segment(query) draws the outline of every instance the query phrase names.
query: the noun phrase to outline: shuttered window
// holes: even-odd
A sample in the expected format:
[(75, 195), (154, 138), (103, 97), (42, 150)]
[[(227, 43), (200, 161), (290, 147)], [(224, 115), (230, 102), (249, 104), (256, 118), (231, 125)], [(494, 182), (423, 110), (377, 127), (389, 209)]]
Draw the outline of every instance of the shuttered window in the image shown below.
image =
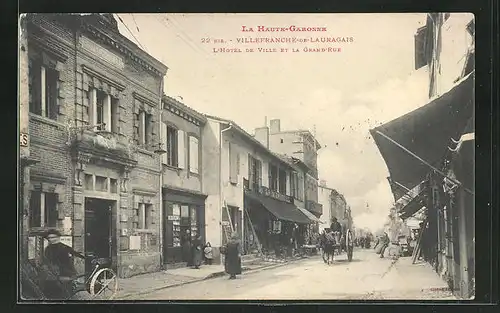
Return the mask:
[(239, 157), (237, 152), (236, 147), (233, 143), (229, 143), (229, 156), (230, 162), (229, 175), (230, 183), (235, 184), (237, 184), (238, 180), (238, 161)]
[(176, 167), (178, 166), (178, 133), (177, 129), (173, 128), (174, 127), (167, 126), (166, 134), (167, 154), (167, 164), (171, 166)]
[(198, 138), (194, 137), (195, 136), (190, 136), (189, 139), (189, 172), (198, 174), (199, 172), (199, 147)]
[(185, 136), (185, 132), (181, 130), (177, 130), (178, 152), (178, 164), (177, 166), (182, 169), (186, 168), (186, 153)]
[[(163, 122), (159, 125), (161, 125), (161, 132), (160, 136), (161, 136), (162, 147), (166, 147), (168, 149), (168, 144), (167, 131), (167, 127), (166, 123)], [(162, 163), (164, 164), (168, 164), (168, 150), (167, 153), (164, 153), (162, 156)]]

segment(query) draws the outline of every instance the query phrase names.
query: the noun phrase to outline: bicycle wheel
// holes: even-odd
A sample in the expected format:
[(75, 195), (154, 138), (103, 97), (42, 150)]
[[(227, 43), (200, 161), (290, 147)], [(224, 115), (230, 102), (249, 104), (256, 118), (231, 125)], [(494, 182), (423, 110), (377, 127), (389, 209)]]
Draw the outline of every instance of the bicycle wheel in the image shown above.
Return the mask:
[(108, 268), (104, 268), (97, 271), (91, 279), (89, 291), (92, 296), (100, 298), (109, 300), (113, 298), (116, 294), (118, 289), (118, 284), (117, 277), (114, 271)]

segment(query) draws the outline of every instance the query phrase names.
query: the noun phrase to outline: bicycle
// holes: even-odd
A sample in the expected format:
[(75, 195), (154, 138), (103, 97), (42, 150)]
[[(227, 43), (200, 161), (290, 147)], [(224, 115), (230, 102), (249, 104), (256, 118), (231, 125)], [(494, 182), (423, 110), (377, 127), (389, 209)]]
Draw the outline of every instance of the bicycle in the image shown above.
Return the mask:
[[(79, 293), (84, 291), (89, 294), (91, 299), (106, 300), (112, 300), (118, 290), (118, 281), (116, 273), (109, 267), (110, 260), (106, 258), (99, 258), (92, 254), (88, 254), (86, 258), (90, 258), (90, 263), (93, 269), (88, 273), (82, 274), (75, 277), (60, 277), (46, 267), (30, 266), (31, 269), (29, 274), (23, 266), (24, 277), (23, 284), (28, 284), (36, 298), (43, 300), (55, 300), (46, 296), (47, 291), (46, 286), (48, 281), (52, 281), (52, 287), (56, 289), (59, 296), (60, 300), (68, 300), (73, 299)], [(52, 280), (47, 278), (52, 276)]]

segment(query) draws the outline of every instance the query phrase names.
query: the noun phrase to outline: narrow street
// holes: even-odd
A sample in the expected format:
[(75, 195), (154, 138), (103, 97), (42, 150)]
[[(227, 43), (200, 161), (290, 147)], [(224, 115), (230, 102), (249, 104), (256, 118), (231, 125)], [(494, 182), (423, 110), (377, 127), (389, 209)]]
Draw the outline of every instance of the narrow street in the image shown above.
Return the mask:
[[(246, 273), (233, 280), (223, 277), (186, 285), (161, 290), (134, 298), (136, 300), (281, 300), (298, 300), (393, 299), (453, 299), (450, 292), (440, 284), (439, 278), (430, 276), (431, 283), (420, 274), (410, 272), (406, 278), (399, 263), (408, 258), (401, 259), (394, 263), (391, 259), (381, 259), (371, 250), (356, 250), (352, 262), (347, 262), (345, 254), (337, 257), (336, 262), (328, 266), (318, 257), (309, 258), (299, 262), (272, 269)], [(419, 265), (411, 265), (413, 269), (417, 269)], [(419, 275), (418, 279), (413, 279), (415, 275)], [(435, 287), (431, 284), (436, 279)]]

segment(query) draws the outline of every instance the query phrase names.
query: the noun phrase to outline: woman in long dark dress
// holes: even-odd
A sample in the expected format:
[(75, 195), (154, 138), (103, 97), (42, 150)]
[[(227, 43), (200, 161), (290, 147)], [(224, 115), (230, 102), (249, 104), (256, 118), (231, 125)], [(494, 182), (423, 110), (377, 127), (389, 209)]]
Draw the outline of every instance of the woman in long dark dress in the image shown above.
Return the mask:
[(193, 259), (192, 260), (193, 265), (195, 269), (199, 269), (200, 265), (201, 267), (203, 248), (202, 239), (200, 235), (196, 235), (196, 239), (193, 240), (192, 245), (192, 252), (191, 254)]
[(241, 265), (241, 256), (242, 250), (241, 243), (239, 239), (237, 234), (233, 234), (230, 240), (227, 244), (225, 253), (225, 271), (230, 275), (229, 279), (235, 279), (237, 275), (242, 273)]

